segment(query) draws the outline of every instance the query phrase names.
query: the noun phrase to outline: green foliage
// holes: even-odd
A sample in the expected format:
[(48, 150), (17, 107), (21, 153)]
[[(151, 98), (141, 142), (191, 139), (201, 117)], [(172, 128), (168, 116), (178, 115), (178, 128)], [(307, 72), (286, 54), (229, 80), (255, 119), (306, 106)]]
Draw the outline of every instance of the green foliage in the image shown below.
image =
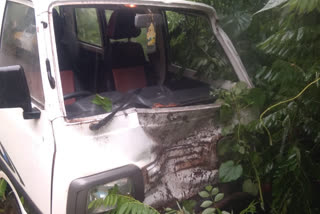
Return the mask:
[(225, 183), (229, 182), (234, 181), (241, 177), (243, 170), (242, 166), (240, 165), (235, 165), (234, 161), (231, 160), (221, 164), (219, 170), (219, 181), (223, 183)]
[(4, 200), (5, 198), (6, 191), (7, 187), (7, 183), (5, 179), (1, 178), (0, 181), (0, 199)]
[[(269, 213), (319, 213), (319, 200), (316, 196), (317, 179), (319, 175), (320, 163), (319, 156), (320, 110), (318, 106), (320, 100), (319, 85), (318, 80), (320, 71), (318, 54), (320, 46), (319, 25), (320, 15), (319, 6), (320, 0), (289, 0), (287, 1), (270, 1), (260, 13), (256, 14), (248, 30), (255, 32), (254, 39), (258, 49), (254, 51), (259, 53), (263, 56), (260, 60), (260, 68), (256, 70), (254, 75), (255, 89), (244, 89), (238, 95), (233, 91), (218, 91), (222, 105), (220, 114), (221, 120), (225, 125), (224, 132), (226, 138), (218, 144), (218, 152), (224, 162), (232, 158), (235, 163), (242, 164), (244, 181), (243, 186), (244, 191), (254, 195), (259, 194), (261, 208), (270, 208)], [(243, 121), (248, 117), (240, 113), (247, 110), (253, 111), (251, 115), (255, 115), (248, 121)], [(261, 122), (255, 111), (263, 113)], [(263, 196), (270, 194), (271, 200)], [(272, 189), (264, 187), (271, 185)], [(271, 138), (272, 146), (269, 144)]]
[(77, 26), (77, 35), (79, 39), (85, 42), (99, 46), (101, 46), (102, 42), (101, 43), (100, 29), (98, 19), (97, 12), (95, 8), (78, 8), (74, 11), (76, 12)]
[(182, 67), (182, 73), (185, 68), (196, 70), (198, 76), (213, 79), (221, 79), (235, 80), (236, 78), (230, 63), (223, 50), (213, 33), (212, 29), (207, 19), (201, 16), (196, 16), (191, 14), (187, 14), (170, 11), (166, 12), (168, 23), (168, 27), (170, 39), (170, 58), (171, 62)]
[(110, 112), (112, 109), (112, 101), (107, 97), (100, 96), (99, 94), (96, 94), (95, 98), (92, 100), (92, 104), (93, 103), (97, 105), (102, 107), (106, 112)]
[(94, 210), (96, 208), (103, 206), (110, 210), (106, 213), (115, 214), (125, 214), (123, 213), (138, 214), (142, 213), (149, 214), (160, 214), (157, 210), (138, 201), (130, 196), (126, 196), (118, 194), (113, 193), (109, 193), (104, 199), (98, 199), (93, 201), (88, 205), (88, 209), (90, 210)]
[(205, 200), (207, 201), (202, 202), (200, 206), (200, 207), (205, 208), (206, 208), (210, 207), (213, 203), (213, 202), (209, 200)]
[(252, 214), (256, 213), (256, 206), (257, 202), (254, 202), (254, 201), (250, 203), (248, 207), (240, 212), (240, 214), (250, 214), (248, 213)]
[[(199, 212), (195, 212), (195, 208), (198, 203), (200, 205), (198, 206), (204, 210), (200, 213), (203, 214), (230, 214), (229, 212), (225, 211), (221, 211), (220, 209), (216, 208), (215, 209), (215, 204), (220, 201), (224, 198), (224, 193), (220, 193), (218, 187), (214, 187), (210, 185), (207, 185), (204, 190), (201, 191), (197, 194), (202, 198), (198, 201), (192, 200), (187, 200), (182, 202), (182, 206), (177, 201), (178, 210), (177, 210), (170, 208), (166, 208), (165, 210), (165, 214), (194, 214)], [(252, 213), (250, 214), (256, 213), (256, 202), (252, 202), (247, 208), (241, 211), (241, 214), (243, 214)]]
[(258, 186), (255, 182), (254, 184), (251, 179), (246, 179), (243, 183), (242, 188), (243, 192), (246, 192), (254, 196), (257, 196), (258, 194)]
[(310, 0), (306, 1), (296, 0), (290, 0), (287, 5), (290, 9), (299, 15), (306, 14), (311, 12), (314, 11), (320, 12), (320, 4), (319, 0)]
[[(220, 209), (216, 208), (215, 209), (215, 204), (220, 201), (224, 198), (224, 194), (219, 192), (219, 189), (210, 185), (207, 185), (204, 190), (200, 191), (198, 194), (202, 199), (199, 201), (189, 200), (182, 202), (182, 208), (178, 202), (177, 201), (178, 210), (177, 210), (170, 208), (166, 208), (165, 210), (165, 214), (195, 214), (194, 208), (195, 208), (197, 203), (199, 203), (200, 208), (203, 208), (202, 214), (230, 214), (229, 212), (225, 211), (221, 211)], [(255, 203), (251, 203), (245, 210), (241, 211), (241, 214), (251, 213), (255, 213)]]
[(170, 208), (166, 208), (165, 210), (165, 214), (195, 214), (194, 209), (196, 205), (197, 202), (193, 200), (186, 200), (182, 202), (182, 208), (181, 206), (178, 201), (177, 204), (179, 210), (177, 210)]
[(204, 210), (202, 213), (203, 214), (214, 214), (218, 212), (218, 209), (214, 208), (213, 205), (217, 202), (218, 202), (224, 198), (224, 194), (223, 193), (219, 193), (219, 189), (217, 187), (213, 188), (211, 185), (207, 185), (204, 190), (198, 193), (201, 198), (206, 199), (201, 203), (200, 207), (205, 209)]
[(203, 214), (212, 214), (216, 213), (216, 209), (214, 208), (209, 208), (205, 209), (202, 213)]
[(269, 0), (267, 3), (262, 9), (255, 13), (256, 14), (261, 13), (261, 12), (269, 10), (277, 7), (283, 4), (289, 0)]

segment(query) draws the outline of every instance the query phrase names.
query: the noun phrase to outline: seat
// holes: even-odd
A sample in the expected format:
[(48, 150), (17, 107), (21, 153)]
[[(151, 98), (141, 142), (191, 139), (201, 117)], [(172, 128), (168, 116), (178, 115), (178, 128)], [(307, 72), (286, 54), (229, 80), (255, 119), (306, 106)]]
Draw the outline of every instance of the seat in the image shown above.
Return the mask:
[(146, 87), (147, 84), (144, 66), (146, 62), (142, 46), (138, 43), (129, 41), (131, 39), (139, 36), (142, 31), (134, 26), (135, 12), (129, 9), (121, 9), (113, 12), (110, 18), (107, 32), (109, 39), (115, 40), (124, 39), (129, 39), (126, 42), (122, 41), (115, 41), (110, 44), (111, 52), (110, 56), (111, 58), (111, 64), (115, 87), (117, 91), (124, 92), (135, 89)]

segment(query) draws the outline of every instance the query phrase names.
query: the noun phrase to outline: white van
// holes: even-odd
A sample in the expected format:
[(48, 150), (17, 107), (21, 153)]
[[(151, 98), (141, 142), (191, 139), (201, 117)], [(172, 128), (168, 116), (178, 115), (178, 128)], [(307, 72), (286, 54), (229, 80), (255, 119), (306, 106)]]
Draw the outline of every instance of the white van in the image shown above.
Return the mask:
[(0, 7), (0, 170), (0, 177), (8, 183), (5, 206), (6, 212), (19, 213), (72, 214), (99, 213), (95, 210), (88, 210), (88, 203), (108, 194), (108, 190), (117, 184), (121, 193), (128, 193), (151, 206), (161, 206), (169, 201), (187, 198), (197, 193), (204, 185), (216, 181), (217, 172), (216, 143), (221, 137), (219, 126), (215, 121), (219, 106), (210, 92), (215, 89), (228, 86), (239, 80), (252, 85), (242, 63), (229, 39), (219, 25), (215, 10), (207, 5), (178, 0), (9, 0), (0, 0)]

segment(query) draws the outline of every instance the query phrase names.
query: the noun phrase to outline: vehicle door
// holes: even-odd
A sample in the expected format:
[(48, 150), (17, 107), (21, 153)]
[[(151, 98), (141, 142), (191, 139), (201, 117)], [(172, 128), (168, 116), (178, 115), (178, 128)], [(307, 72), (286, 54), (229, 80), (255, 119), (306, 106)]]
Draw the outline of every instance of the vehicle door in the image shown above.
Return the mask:
[[(54, 142), (51, 123), (48, 119), (45, 107), (45, 100), (40, 69), (37, 34), (38, 28), (35, 21), (35, 12), (31, 1), (7, 1), (4, 12), (1, 30), (0, 45), (0, 69), (8, 66), (19, 65), (23, 67), (31, 98), (31, 104), (34, 111), (41, 115), (38, 119), (24, 119), (22, 108), (0, 108), (0, 169), (7, 175), (14, 187), (29, 207), (30, 213), (50, 213), (51, 189), (52, 170), (54, 150)], [(0, 101), (5, 102), (7, 95), (11, 91), (5, 91), (8, 85), (12, 86), (19, 83), (15, 80), (5, 83), (0, 79)]]

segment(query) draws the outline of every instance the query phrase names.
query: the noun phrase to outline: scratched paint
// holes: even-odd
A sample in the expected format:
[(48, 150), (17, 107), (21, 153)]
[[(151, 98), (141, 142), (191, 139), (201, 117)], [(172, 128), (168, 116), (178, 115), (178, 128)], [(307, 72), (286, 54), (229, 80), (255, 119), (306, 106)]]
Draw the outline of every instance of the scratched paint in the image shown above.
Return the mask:
[(215, 182), (217, 177), (217, 167), (216, 144), (221, 137), (219, 128), (214, 122), (214, 116), (217, 109), (195, 109), (191, 111), (182, 111), (176, 112), (172, 111), (157, 113), (138, 113), (139, 117), (140, 123), (144, 130), (156, 143), (152, 151), (156, 155), (156, 159), (142, 169), (144, 177), (145, 187), (145, 203), (157, 207), (161, 206), (173, 200), (180, 200), (189, 198), (198, 193), (200, 189), (207, 184)]

